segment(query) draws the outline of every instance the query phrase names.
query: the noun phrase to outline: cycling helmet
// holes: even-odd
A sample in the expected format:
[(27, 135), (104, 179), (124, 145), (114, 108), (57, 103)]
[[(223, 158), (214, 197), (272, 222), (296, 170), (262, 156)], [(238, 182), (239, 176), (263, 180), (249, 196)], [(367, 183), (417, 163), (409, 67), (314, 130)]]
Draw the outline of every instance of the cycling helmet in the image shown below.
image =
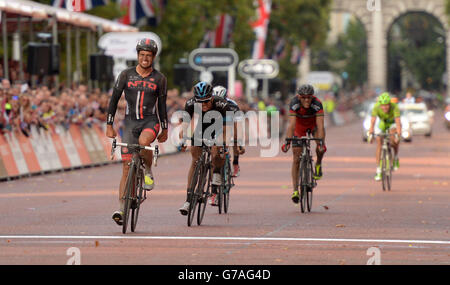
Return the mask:
[(385, 92), (381, 94), (378, 98), (378, 103), (380, 103), (382, 105), (389, 104), (391, 102), (391, 98), (388, 92)]
[(213, 88), (212, 95), (212, 96), (216, 96), (221, 98), (224, 99), (227, 97), (227, 89), (225, 87), (221, 86), (216, 86)]
[(314, 87), (312, 85), (308, 84), (303, 84), (305, 85), (302, 85), (298, 88), (297, 93), (299, 95), (314, 95)]
[(199, 102), (207, 101), (211, 98), (212, 94), (212, 90), (213, 88), (209, 83), (205, 82), (198, 82), (194, 87), (194, 96), (196, 101)]
[(139, 51), (148, 51), (152, 52), (155, 57), (159, 49), (158, 48), (156, 42), (153, 40), (148, 38), (144, 38), (144, 39), (139, 40), (136, 46), (136, 50), (139, 54)]

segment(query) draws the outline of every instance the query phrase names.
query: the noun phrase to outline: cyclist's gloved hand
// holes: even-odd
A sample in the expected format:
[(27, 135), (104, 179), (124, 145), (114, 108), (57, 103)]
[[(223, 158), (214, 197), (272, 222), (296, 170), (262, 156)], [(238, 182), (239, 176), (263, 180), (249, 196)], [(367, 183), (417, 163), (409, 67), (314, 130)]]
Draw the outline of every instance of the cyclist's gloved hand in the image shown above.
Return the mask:
[(326, 146), (323, 140), (320, 140), (318, 146), (319, 151), (323, 153), (325, 153), (327, 150)]
[(367, 141), (368, 143), (372, 143), (373, 141), (373, 132), (368, 131), (367, 134)]
[(285, 154), (290, 148), (290, 142), (284, 141), (286, 142), (282, 145), (281, 149)]

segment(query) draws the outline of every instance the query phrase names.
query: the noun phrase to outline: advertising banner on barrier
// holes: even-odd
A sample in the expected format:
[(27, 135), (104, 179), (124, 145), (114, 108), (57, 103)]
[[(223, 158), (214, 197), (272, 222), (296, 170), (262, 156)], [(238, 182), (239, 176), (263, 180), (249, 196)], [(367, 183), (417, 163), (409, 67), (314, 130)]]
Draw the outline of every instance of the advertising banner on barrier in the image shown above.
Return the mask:
[[(16, 177), (22, 175), (85, 166), (95, 164), (102, 164), (110, 161), (111, 143), (113, 141), (105, 136), (104, 126), (94, 125), (90, 127), (71, 125), (68, 130), (61, 125), (53, 126), (48, 130), (31, 126), (30, 137), (26, 137), (23, 133), (19, 132), (7, 133), (0, 136), (0, 178)], [(160, 154), (164, 154), (177, 152), (177, 148), (169, 140), (160, 145)], [(120, 148), (116, 148), (114, 158), (115, 162), (121, 160)], [(173, 130), (169, 127), (169, 133)], [(119, 136), (117, 141), (121, 141)]]
[(17, 167), (10, 147), (9, 144), (5, 138), (4, 135), (0, 135), (0, 154), (4, 163), (5, 171), (6, 169), (7, 176), (14, 176), (19, 175), (19, 171)]

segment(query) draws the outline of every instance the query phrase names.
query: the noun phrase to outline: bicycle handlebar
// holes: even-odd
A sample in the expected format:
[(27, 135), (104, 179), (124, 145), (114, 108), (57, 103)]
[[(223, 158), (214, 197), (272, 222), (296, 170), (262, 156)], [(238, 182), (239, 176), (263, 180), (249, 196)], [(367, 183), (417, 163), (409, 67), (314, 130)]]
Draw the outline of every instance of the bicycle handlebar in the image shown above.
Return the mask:
[(323, 141), (323, 139), (316, 138), (312, 138), (305, 136), (298, 138), (286, 138), (286, 141), (289, 142), (300, 142), (304, 140), (317, 141)]
[(120, 146), (129, 148), (133, 148), (141, 150), (145, 150), (154, 151), (153, 156), (153, 163), (156, 167), (157, 165), (157, 161), (159, 154), (159, 149), (158, 145), (152, 146), (143, 146), (138, 144), (134, 144), (122, 143), (116, 142), (116, 139), (114, 138), (112, 143), (111, 156), (111, 160), (113, 159), (114, 153), (115, 150), (117, 146)]

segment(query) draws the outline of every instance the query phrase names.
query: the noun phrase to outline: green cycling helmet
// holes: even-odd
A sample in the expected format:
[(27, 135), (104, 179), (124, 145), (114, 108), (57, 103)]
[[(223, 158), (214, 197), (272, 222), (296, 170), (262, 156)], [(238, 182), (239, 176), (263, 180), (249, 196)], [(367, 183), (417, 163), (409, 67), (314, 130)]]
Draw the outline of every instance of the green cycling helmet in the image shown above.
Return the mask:
[(389, 104), (391, 102), (391, 98), (388, 92), (385, 92), (381, 94), (378, 98), (378, 102), (382, 105)]

